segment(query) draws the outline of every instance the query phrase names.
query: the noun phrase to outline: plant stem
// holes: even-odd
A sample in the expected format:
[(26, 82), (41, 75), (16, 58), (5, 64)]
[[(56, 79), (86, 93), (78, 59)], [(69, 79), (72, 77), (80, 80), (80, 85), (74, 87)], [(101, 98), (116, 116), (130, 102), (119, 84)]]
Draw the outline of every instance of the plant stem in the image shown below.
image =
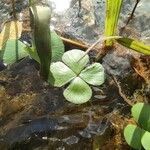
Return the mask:
[(117, 39), (122, 37), (120, 36), (110, 36), (108, 37), (101, 37), (93, 44), (86, 50), (84, 56), (79, 59), (79, 61), (85, 57), (94, 47), (97, 47), (95, 46), (101, 43), (105, 40), (112, 39)]
[(18, 18), (16, 16), (15, 4), (15, 0), (12, 0), (12, 6), (13, 14), (12, 12), (14, 19)]
[(128, 18), (128, 19), (124, 27), (121, 28), (120, 35), (121, 35), (126, 27), (133, 18), (134, 16), (135, 11), (139, 2), (140, 2), (140, 0), (136, 0), (136, 2), (132, 11), (129, 17)]

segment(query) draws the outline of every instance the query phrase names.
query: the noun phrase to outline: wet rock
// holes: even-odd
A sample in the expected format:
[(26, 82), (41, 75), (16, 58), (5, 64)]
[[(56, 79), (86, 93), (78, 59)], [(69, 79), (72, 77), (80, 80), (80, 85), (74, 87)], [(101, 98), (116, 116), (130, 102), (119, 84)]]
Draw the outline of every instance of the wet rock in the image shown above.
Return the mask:
[[(41, 118), (39, 119), (33, 120), (26, 123), (15, 128), (13, 128), (7, 131), (6, 136), (5, 134), (3, 138), (1, 138), (1, 141), (4, 141), (11, 145), (17, 142), (25, 141), (26, 140), (33, 134), (39, 134), (45, 131), (50, 131), (48, 132), (55, 130), (56, 130), (57, 126), (57, 120), (45, 118)], [(15, 135), (17, 134), (18, 136)]]
[(105, 69), (108, 74), (116, 76), (121, 76), (119, 77), (123, 78), (129, 74), (130, 74), (132, 70), (131, 67), (131, 58), (133, 58), (129, 55), (123, 56), (125, 55), (120, 56), (122, 55), (119, 56), (118, 51), (114, 51), (116, 50), (110, 52), (109, 51), (103, 59), (103, 61), (102, 65), (103, 65)]
[(64, 142), (69, 145), (75, 144), (78, 143), (79, 140), (80, 139), (75, 136), (71, 136), (67, 138), (62, 140)]

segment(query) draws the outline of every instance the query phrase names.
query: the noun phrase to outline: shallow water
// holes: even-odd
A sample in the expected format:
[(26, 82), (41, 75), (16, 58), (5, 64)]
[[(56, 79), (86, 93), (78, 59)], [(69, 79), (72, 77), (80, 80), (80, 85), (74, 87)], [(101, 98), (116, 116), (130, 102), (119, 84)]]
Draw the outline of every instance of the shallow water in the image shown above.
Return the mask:
[[(119, 54), (115, 50), (108, 53), (102, 60), (103, 66), (105, 67), (107, 79), (105, 84), (99, 87), (92, 87), (94, 92), (93, 96), (90, 102), (79, 106), (67, 102), (64, 98), (62, 94), (63, 89), (54, 88), (47, 85), (39, 78), (37, 69), (35, 68), (36, 64), (28, 58), (10, 67), (10, 69), (0, 72), (0, 143), (1, 149), (23, 149), (27, 150), (33, 149), (37, 150), (40, 149), (60, 150), (67, 149), (85, 149), (89, 150), (94, 149), (104, 149), (102, 150), (117, 149), (124, 150), (129, 148), (122, 138), (122, 132), (127, 120), (130, 107), (124, 102), (118, 91), (118, 88), (110, 75), (115, 75), (119, 81), (123, 84), (122, 89), (125, 94), (132, 96), (134, 92), (142, 87), (142, 81), (134, 72), (130, 62), (130, 55), (120, 53), (125, 50), (123, 48)], [(92, 43), (100, 36), (103, 34), (104, 22), (104, 6), (105, 4), (103, 0), (96, 0), (90, 1), (82, 0), (82, 6), (80, 16), (78, 16), (79, 7), (78, 2), (74, 0), (71, 4), (72, 7), (68, 9), (68, 4), (57, 13), (58, 7), (53, 4), (55, 11), (52, 20), (52, 25), (58, 30), (62, 31), (70, 37), (81, 40), (85, 42)], [(145, 37), (149, 37), (150, 22), (150, 17), (147, 15), (149, 10), (148, 7), (150, 2), (142, 0), (137, 9), (135, 17), (128, 27), (135, 26), (136, 31), (140, 32), (139, 38), (142, 38), (145, 42)], [(120, 18), (120, 27), (124, 24), (128, 15), (131, 11), (133, 7), (133, 0), (126, 0), (122, 10), (122, 14)], [(5, 0), (0, 3), (2, 22), (11, 17), (11, 11), (9, 3), (7, 7), (4, 6)], [(24, 1), (24, 3), (18, 4), (17, 9), (18, 12), (27, 6), (27, 1)], [(66, 0), (61, 2), (65, 4)]]

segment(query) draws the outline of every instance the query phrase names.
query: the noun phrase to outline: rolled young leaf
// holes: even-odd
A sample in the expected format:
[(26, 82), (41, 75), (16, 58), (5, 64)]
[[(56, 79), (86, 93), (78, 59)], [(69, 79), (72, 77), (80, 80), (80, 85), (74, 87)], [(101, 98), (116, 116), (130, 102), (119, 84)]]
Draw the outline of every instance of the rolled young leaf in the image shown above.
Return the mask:
[(135, 149), (139, 149), (140, 150), (142, 148), (142, 144), (141, 141), (142, 137), (145, 132), (145, 131), (138, 127), (134, 125), (130, 124), (126, 126), (124, 130), (124, 136), (126, 140), (126, 141), (131, 147)]
[(146, 45), (142, 42), (129, 38), (120, 38), (115, 40), (117, 41), (117, 42), (122, 45), (126, 47), (136, 51), (142, 53), (146, 55), (150, 55), (150, 46), (148, 45)]
[[(106, 11), (105, 26), (105, 31), (104, 35), (107, 36), (105, 37), (112, 36), (116, 35), (116, 30), (118, 22), (120, 12), (122, 4), (122, 0), (106, 0)], [(106, 46), (111, 46), (112, 44), (112, 40), (106, 40)]]
[(30, 6), (31, 23), (31, 27), (33, 31), (33, 33), (34, 45), (37, 51), (38, 55), (40, 59), (40, 73), (43, 79), (46, 80), (48, 79), (50, 63), (51, 61), (51, 38), (49, 26), (50, 26), (51, 11), (49, 7), (37, 6), (32, 6), (31, 8)]

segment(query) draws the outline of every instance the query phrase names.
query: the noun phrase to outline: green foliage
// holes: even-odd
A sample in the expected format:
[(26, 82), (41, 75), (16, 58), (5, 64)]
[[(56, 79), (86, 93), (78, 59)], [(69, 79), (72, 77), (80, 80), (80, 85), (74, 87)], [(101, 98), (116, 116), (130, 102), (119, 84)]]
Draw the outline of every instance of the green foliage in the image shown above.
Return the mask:
[(124, 38), (118, 38), (117, 41), (118, 43), (126, 47), (134, 50), (138, 52), (142, 53), (146, 55), (150, 55), (150, 46), (146, 45), (143, 43), (139, 41), (133, 39), (122, 37)]
[(124, 136), (128, 144), (133, 148), (137, 149), (141, 149), (143, 146), (145, 149), (146, 150), (150, 150), (150, 105), (142, 103), (136, 103), (132, 108), (132, 115), (136, 121), (139, 126), (138, 128), (136, 125), (130, 125), (132, 124), (127, 125), (127, 126), (124, 130)]
[[(94, 85), (100, 85), (104, 83), (104, 69), (101, 64), (97, 63), (87, 66), (89, 62), (89, 56), (84, 54), (86, 53), (85, 52), (80, 50), (75, 49), (64, 53), (64, 54), (62, 57), (62, 62), (56, 62), (51, 64), (50, 69), (51, 75), (48, 80), (49, 83), (57, 87), (60, 87), (70, 82), (71, 82), (69, 86), (64, 90), (64, 97), (69, 101), (76, 104), (81, 104), (86, 102), (90, 99), (92, 95), (92, 91), (88, 83)], [(86, 55), (85, 56), (85, 57), (82, 56)], [(83, 59), (80, 58), (84, 57), (83, 58)]]
[(49, 7), (37, 6), (32, 6), (31, 8), (30, 6), (30, 11), (31, 25), (33, 36), (33, 43), (36, 50), (40, 60), (40, 74), (44, 80), (47, 80), (48, 78), (49, 72), (49, 68), (51, 60), (52, 55), (51, 48), (51, 38), (49, 26), (50, 26), (51, 11)]
[[(116, 35), (117, 26), (120, 12), (122, 4), (122, 0), (106, 0), (106, 11), (105, 26), (105, 36), (107, 37)], [(112, 46), (112, 40), (106, 40), (106, 46)]]
[[(51, 45), (52, 55), (51, 62), (55, 62), (61, 60), (61, 58), (64, 52), (64, 45), (62, 41), (58, 35), (57, 35), (55, 31), (51, 31)], [(33, 47), (26, 47), (26, 51), (28, 52), (31, 57), (39, 63), (40, 63), (40, 61), (39, 57), (37, 53), (37, 50)]]
[(28, 53), (23, 49), (27, 46), (18, 40), (12, 39), (10, 40), (8, 40), (0, 51), (0, 60), (4, 61), (2, 62), (7, 64), (9, 64), (7, 65), (12, 64), (21, 59), (29, 55), (28, 54)]
[[(106, 10), (105, 27), (105, 34), (103, 34), (107, 37), (115, 36), (117, 31), (115, 30), (117, 30), (117, 26), (120, 12), (122, 4), (122, 0), (106, 0)], [(123, 38), (117, 38), (116, 42), (117, 41), (120, 44), (126, 47), (141, 53), (148, 55), (150, 55), (150, 46), (146, 45), (143, 43), (139, 41), (125, 37), (121, 37)], [(111, 38), (113, 39), (106, 40), (105, 46), (112, 46), (113, 42), (115, 39), (116, 38)]]
[(81, 104), (86, 102), (90, 99), (92, 95), (92, 91), (88, 84), (83, 80), (79, 77), (76, 77), (65, 90), (64, 93), (63, 92), (65, 98), (69, 101), (76, 104)]

